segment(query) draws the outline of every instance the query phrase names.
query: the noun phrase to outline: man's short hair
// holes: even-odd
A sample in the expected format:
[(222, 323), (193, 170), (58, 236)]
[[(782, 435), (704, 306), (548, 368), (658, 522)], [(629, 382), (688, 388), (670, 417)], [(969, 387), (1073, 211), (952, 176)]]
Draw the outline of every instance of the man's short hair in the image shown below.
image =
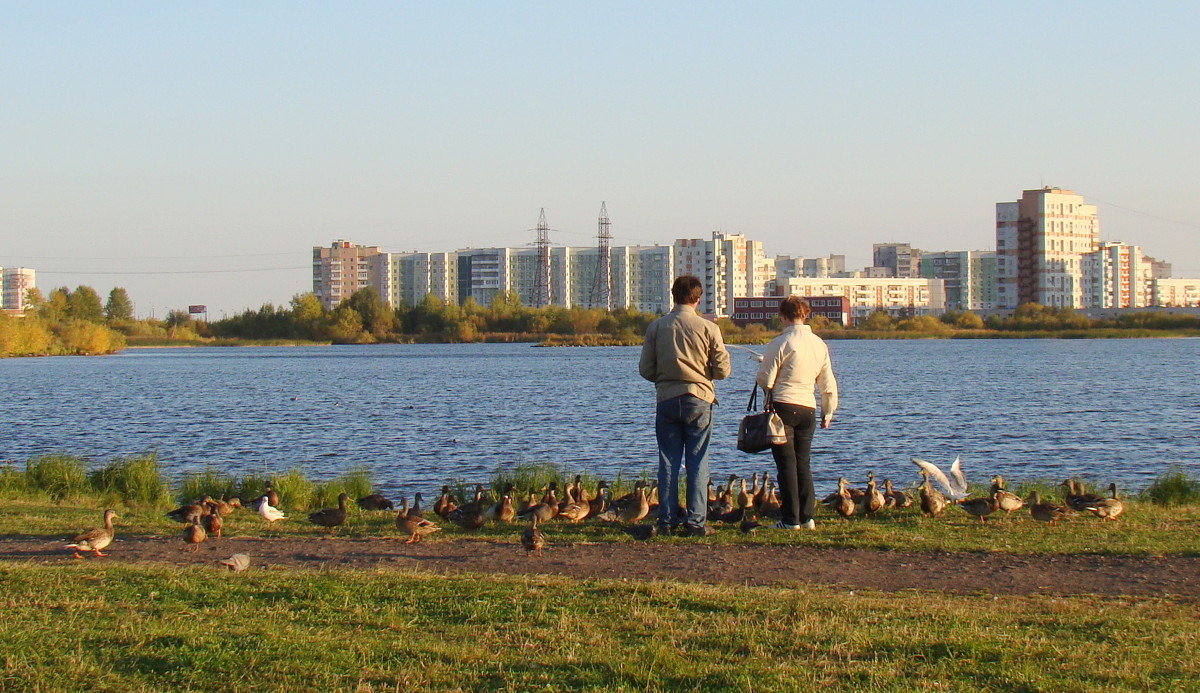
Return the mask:
[(804, 299), (800, 297), (792, 295), (785, 298), (780, 302), (779, 308), (781, 316), (789, 321), (794, 321), (798, 318), (802, 318), (807, 319), (811, 313), (811, 308), (809, 303)]
[(703, 292), (702, 283), (698, 278), (692, 275), (681, 275), (675, 280), (671, 289), (672, 296), (675, 303), (689, 305), (697, 303)]

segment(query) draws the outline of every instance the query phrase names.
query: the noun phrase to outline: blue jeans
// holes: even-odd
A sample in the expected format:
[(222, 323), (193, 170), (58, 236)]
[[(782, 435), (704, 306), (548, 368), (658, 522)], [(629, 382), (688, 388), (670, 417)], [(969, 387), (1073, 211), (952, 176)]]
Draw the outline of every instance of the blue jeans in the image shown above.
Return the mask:
[(705, 524), (707, 505), (706, 486), (708, 475), (708, 452), (712, 429), (712, 404), (692, 395), (684, 395), (658, 403), (656, 410), (655, 429), (659, 452), (658, 481), (659, 502), (657, 523), (677, 525), (678, 483), (681, 461), (686, 467), (687, 516), (686, 523), (689, 527), (701, 527)]

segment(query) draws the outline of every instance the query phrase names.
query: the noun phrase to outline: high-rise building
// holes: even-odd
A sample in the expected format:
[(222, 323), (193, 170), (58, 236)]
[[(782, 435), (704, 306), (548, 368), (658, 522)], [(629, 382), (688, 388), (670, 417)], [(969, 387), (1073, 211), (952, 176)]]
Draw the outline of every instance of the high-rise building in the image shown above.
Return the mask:
[(389, 296), (387, 255), (376, 246), (365, 246), (355, 245), (347, 241), (339, 240), (327, 247), (313, 247), (313, 291), (326, 309), (331, 310), (359, 290), (368, 287), (373, 288), (385, 302)]
[(811, 258), (777, 255), (774, 261), (776, 279), (782, 279), (801, 277), (823, 277), (836, 276), (845, 272), (845, 256), (832, 254), (827, 257)]
[(1100, 242), (1096, 250), (1083, 254), (1083, 274), (1085, 286), (1084, 307), (1101, 309), (1124, 308), (1142, 308), (1151, 305), (1153, 298), (1152, 292), (1153, 264), (1143, 255), (1140, 247), (1117, 242)]
[(1098, 243), (1099, 225), (1095, 206), (1085, 204), (1082, 196), (1068, 190), (1046, 187), (1038, 190), (1026, 190), (1016, 203), (999, 203), (996, 207), (996, 227), (998, 292), (999, 308), (1014, 308), (1018, 305), (1031, 302), (1054, 308), (1085, 308), (1085, 288), (1083, 276), (1083, 255), (1095, 250)]
[(922, 251), (911, 247), (910, 243), (878, 243), (873, 245), (873, 267), (887, 268), (891, 271), (890, 276), (900, 278), (911, 278), (919, 276), (919, 264)]
[(1153, 280), (1152, 289), (1153, 294), (1152, 305), (1166, 307), (1200, 307), (1200, 279), (1163, 278)]
[(762, 242), (747, 239), (744, 235), (713, 232), (711, 240), (697, 239), (677, 239), (674, 245), (674, 269), (680, 274), (692, 274), (701, 280), (704, 290), (698, 311), (719, 317), (732, 315), (734, 297), (762, 296), (775, 278), (775, 260), (765, 256)]
[(19, 267), (0, 268), (0, 306), (3, 310), (15, 313), (23, 313), (29, 308), (28, 297), (29, 290), (36, 287), (36, 273), (34, 269)]
[(944, 251), (940, 252), (923, 252), (920, 257), (919, 276), (923, 278), (935, 278), (944, 280), (946, 308), (956, 310), (988, 310), (996, 307), (997, 265), (997, 254), (991, 251)]

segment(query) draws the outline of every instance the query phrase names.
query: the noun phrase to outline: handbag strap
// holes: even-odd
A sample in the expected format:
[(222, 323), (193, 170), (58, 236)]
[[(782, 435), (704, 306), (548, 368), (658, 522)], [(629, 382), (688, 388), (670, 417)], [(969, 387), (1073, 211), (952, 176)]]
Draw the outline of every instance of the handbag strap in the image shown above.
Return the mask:
[[(757, 397), (759, 385), (756, 384), (752, 390), (747, 407), (747, 412), (754, 413), (758, 411), (757, 404)], [(767, 412), (774, 411), (772, 395), (772, 390), (764, 387), (763, 389), (764, 395), (763, 411)]]

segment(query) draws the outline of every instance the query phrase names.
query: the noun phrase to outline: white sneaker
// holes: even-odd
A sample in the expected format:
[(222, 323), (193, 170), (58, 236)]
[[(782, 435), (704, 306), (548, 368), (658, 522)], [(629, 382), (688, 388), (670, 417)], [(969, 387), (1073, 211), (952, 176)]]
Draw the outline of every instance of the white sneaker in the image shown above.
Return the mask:
[(815, 522), (812, 518), (797, 527), (799, 529), (811, 530), (815, 530)]
[(796, 525), (784, 523), (783, 521), (779, 521), (772, 526), (772, 527), (776, 529), (799, 530), (802, 528), (802, 525)]

